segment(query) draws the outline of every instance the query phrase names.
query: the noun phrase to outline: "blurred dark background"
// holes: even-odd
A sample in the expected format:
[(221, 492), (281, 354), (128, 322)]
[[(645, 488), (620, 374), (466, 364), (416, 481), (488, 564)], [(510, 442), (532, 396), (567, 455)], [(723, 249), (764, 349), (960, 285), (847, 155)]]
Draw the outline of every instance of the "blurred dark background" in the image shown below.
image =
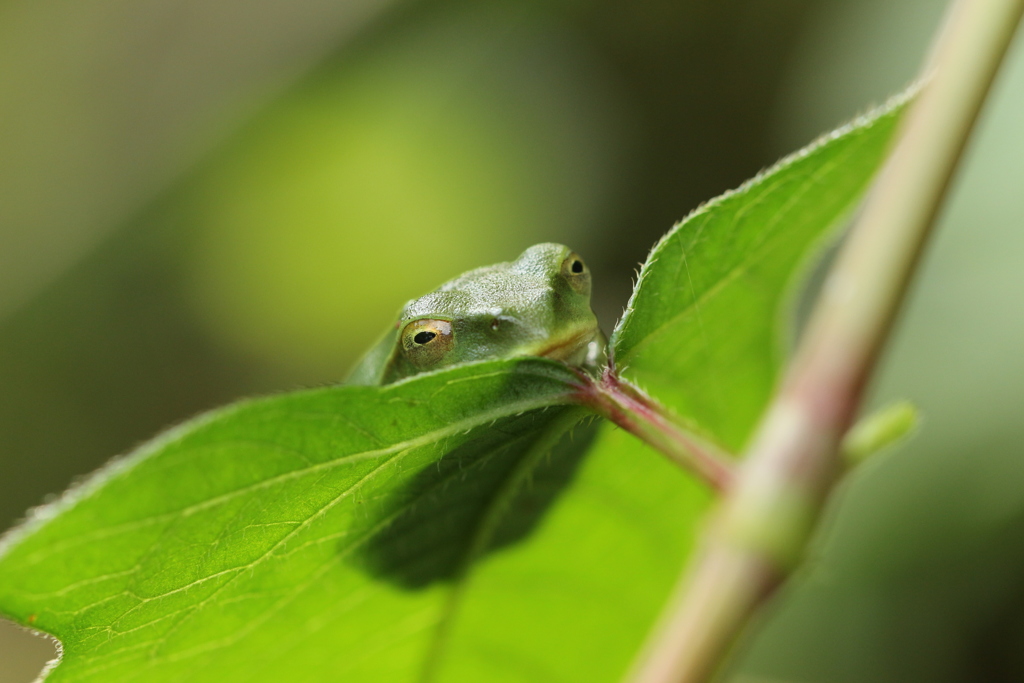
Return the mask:
[[(535, 241), (564, 241), (585, 255), (596, 274), (596, 308), (609, 331), (628, 295), (634, 270), (658, 236), (694, 207), (895, 92), (914, 76), (944, 7), (938, 0), (685, 0), (512, 2), (263, 0), (251, 2), (1, 0), (0, 25), (0, 528), (105, 461), (179, 420), (242, 396), (336, 382), (404, 302), (468, 268), (510, 258)], [(808, 570), (783, 594), (745, 643), (735, 673), (743, 681), (1024, 681), (1024, 306), (1024, 54), (1018, 44), (999, 81), (873, 395), (874, 404), (905, 396), (921, 406), (927, 422), (911, 446), (867, 464), (848, 484)], [(30, 681), (52, 651), (49, 644), (0, 623), (0, 682)]]

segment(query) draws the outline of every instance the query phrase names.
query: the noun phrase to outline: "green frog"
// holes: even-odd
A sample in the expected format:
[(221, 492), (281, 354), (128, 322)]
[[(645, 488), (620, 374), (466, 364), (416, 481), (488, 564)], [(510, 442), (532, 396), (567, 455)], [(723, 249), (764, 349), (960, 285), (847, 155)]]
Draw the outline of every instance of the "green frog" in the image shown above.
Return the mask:
[(528, 248), (516, 260), (474, 269), (444, 284), (436, 290), (405, 305), (396, 324), (353, 370), (346, 383), (368, 385), (388, 384), (410, 376), (464, 362), (525, 356), (539, 356), (558, 360), (594, 372), (604, 362), (606, 339), (590, 306), (591, 274), (583, 259), (565, 245), (544, 242)]

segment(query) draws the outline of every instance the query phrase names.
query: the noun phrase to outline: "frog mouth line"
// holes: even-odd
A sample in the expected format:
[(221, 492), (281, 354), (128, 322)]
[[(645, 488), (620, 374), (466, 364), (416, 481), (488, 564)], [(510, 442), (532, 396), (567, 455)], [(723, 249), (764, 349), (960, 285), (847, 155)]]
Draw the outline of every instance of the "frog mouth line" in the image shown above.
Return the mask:
[(568, 361), (576, 354), (583, 350), (595, 335), (595, 328), (587, 327), (564, 337), (554, 339), (549, 343), (539, 348), (532, 354), (556, 360)]

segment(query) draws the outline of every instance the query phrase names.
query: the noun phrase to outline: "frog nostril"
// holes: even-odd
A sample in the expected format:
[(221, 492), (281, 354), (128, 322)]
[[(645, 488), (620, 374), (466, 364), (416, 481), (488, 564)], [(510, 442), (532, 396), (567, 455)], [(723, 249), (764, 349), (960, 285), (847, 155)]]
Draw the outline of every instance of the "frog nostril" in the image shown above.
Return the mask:
[(438, 336), (435, 332), (427, 331), (421, 331), (414, 336), (415, 343), (422, 345), (426, 344)]
[(500, 325), (500, 321), (498, 318), (494, 318), (491, 322), (490, 324), (490, 328), (495, 331), (499, 329)]

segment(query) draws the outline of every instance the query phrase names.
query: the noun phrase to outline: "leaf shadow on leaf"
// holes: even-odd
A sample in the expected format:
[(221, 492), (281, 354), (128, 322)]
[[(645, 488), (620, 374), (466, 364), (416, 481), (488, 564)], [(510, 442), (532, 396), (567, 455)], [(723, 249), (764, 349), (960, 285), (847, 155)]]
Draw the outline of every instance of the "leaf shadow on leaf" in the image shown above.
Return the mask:
[(445, 454), (442, 458), (412, 475), (405, 484), (373, 506), (360, 525), (369, 530), (390, 517), (390, 521), (369, 539), (352, 561), (373, 575), (408, 590), (422, 590), (440, 581), (456, 581), (475, 560), (494, 551), (525, 540), (539, 525), (550, 508), (573, 479), (595, 435), (596, 422), (579, 423), (579, 409), (560, 407), (531, 411), (476, 430), (476, 437)]

